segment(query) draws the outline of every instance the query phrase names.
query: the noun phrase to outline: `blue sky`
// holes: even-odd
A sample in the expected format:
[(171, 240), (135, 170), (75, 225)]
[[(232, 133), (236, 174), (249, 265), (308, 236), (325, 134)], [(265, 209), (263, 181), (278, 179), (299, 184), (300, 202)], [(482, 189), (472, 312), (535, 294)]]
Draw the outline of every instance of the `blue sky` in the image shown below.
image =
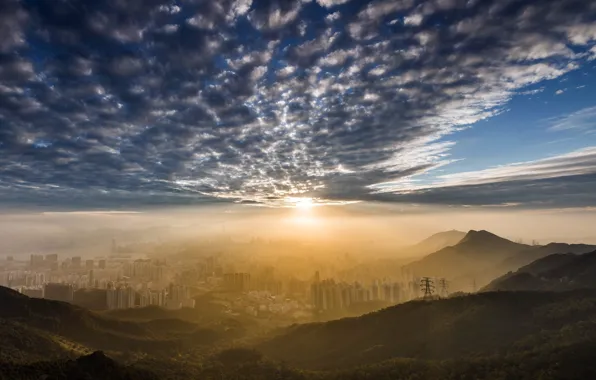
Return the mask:
[[(501, 165), (516, 162), (534, 160), (596, 145), (596, 137), (593, 124), (588, 130), (583, 130), (581, 125), (577, 125), (577, 129), (554, 131), (550, 129), (557, 119), (565, 118), (574, 113), (594, 106), (596, 102), (596, 65), (587, 62), (586, 66), (556, 79), (539, 83), (511, 99), (506, 107), (507, 111), (495, 117), (476, 123), (472, 127), (453, 136), (458, 144), (451, 150), (453, 157), (463, 157), (463, 161), (449, 165), (445, 172), (455, 172), (463, 170), (476, 170), (495, 165)], [(535, 89), (541, 91), (531, 95), (522, 94)], [(556, 92), (561, 90), (565, 90), (560, 95)]]
[(546, 1), (408, 0), (219, 0), (99, 0), (92, 2), (69, 0), (10, 0), (0, 4), (0, 202), (11, 207), (48, 206), (80, 208), (163, 206), (220, 202), (281, 206), (298, 197), (308, 197), (321, 204), (343, 204), (357, 201), (526, 208), (594, 207), (596, 200), (596, 4), (579, 0)]

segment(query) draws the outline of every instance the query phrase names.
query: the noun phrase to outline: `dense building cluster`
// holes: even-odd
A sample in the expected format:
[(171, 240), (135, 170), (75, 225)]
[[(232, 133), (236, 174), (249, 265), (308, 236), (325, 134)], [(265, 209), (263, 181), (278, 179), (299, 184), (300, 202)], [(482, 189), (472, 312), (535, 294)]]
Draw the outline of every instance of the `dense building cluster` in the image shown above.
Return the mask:
[(351, 283), (329, 279), (321, 280), (318, 271), (311, 286), (311, 298), (314, 309), (318, 311), (345, 309), (355, 304), (373, 301), (382, 301), (389, 304), (395, 304), (413, 299), (418, 297), (418, 288), (415, 281), (410, 281), (400, 282), (385, 280), (376, 280), (369, 286), (357, 282)]

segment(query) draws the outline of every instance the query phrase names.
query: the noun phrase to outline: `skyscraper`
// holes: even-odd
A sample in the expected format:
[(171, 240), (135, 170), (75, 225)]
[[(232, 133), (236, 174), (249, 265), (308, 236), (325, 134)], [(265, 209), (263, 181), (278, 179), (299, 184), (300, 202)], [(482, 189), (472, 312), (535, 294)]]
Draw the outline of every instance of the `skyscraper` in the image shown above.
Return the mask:
[(81, 266), (82, 261), (80, 256), (75, 256), (77, 257), (72, 257), (71, 264), (72, 267), (76, 268), (80, 268)]
[(71, 285), (65, 284), (49, 283), (44, 286), (44, 298), (46, 299), (67, 302), (73, 302), (73, 288)]

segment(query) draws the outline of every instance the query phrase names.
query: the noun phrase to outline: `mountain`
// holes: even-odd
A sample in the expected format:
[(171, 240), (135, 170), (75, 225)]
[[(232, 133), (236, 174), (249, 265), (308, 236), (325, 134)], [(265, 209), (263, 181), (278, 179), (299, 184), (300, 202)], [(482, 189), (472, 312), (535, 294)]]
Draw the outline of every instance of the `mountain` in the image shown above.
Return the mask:
[(372, 281), (376, 279), (385, 277), (389, 278), (400, 272), (404, 266), (421, 257), (429, 254), (443, 248), (457, 244), (467, 234), (460, 231), (453, 230), (437, 233), (425, 239), (414, 245), (402, 248), (396, 252), (392, 250), (389, 257), (367, 260), (347, 269), (341, 271), (338, 275), (343, 278), (363, 281)]
[(513, 290), (517, 291), (534, 290), (564, 291), (573, 289), (596, 288), (596, 251), (590, 253), (586, 253), (582, 255), (568, 254), (556, 254), (550, 255), (535, 261), (519, 269), (515, 272), (507, 274), (496, 279), (486, 286), (482, 291), (492, 291)]
[(488, 269), (517, 253), (529, 249), (530, 246), (513, 242), (486, 231), (479, 231), (471, 230), (455, 245), (441, 249), (419, 260), (409, 264), (403, 268), (417, 276), (445, 277), (451, 281), (451, 290), (470, 290), (473, 281), (482, 284), (487, 283), (495, 277), (492, 273), (483, 273)]
[(258, 344), (256, 348), (271, 358), (284, 361), (295, 366), (312, 369), (333, 369), (369, 365), (396, 358), (405, 358), (431, 360), (452, 360), (495, 355), (506, 355), (547, 347), (551, 348), (559, 344), (574, 344), (587, 340), (596, 342), (596, 324), (593, 320), (596, 316), (596, 291), (579, 291), (570, 293), (517, 292), (493, 292), (433, 301), (414, 301), (392, 307), (356, 318), (349, 318), (328, 322), (293, 326), (281, 331), (275, 336)]
[(578, 244), (554, 243), (550, 243), (543, 246), (534, 246), (517, 254), (507, 258), (499, 264), (497, 269), (504, 273), (516, 270), (527, 264), (529, 264), (541, 258), (554, 254), (564, 254), (568, 253), (577, 254), (583, 254), (596, 250), (596, 245)]
[(437, 233), (406, 249), (403, 250), (409, 256), (419, 256), (428, 254), (439, 250), (443, 248), (455, 245), (459, 242), (466, 236), (465, 232), (454, 230)]

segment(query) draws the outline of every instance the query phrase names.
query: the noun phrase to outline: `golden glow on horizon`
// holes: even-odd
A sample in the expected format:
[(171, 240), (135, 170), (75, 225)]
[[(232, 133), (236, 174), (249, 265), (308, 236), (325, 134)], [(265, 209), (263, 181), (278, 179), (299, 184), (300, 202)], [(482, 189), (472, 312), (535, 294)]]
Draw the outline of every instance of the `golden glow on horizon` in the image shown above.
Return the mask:
[(302, 210), (310, 210), (314, 205), (313, 200), (310, 198), (301, 198), (295, 203), (295, 207)]
[(290, 197), (284, 200), (295, 208), (302, 211), (307, 211), (311, 209), (315, 206), (315, 203), (312, 198), (302, 197)]

